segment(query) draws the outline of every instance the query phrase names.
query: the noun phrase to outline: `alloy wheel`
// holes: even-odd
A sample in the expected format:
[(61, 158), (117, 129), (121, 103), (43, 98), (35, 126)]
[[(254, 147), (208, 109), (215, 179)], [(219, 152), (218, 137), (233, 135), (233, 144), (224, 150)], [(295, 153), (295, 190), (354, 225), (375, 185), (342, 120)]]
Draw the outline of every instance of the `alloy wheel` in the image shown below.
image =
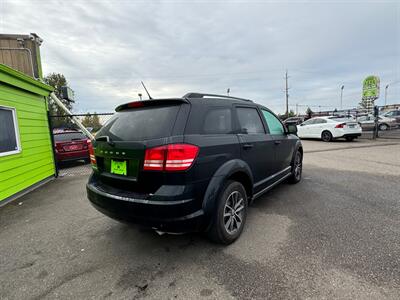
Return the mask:
[(233, 191), (227, 198), (226, 202), (225, 202), (223, 219), (225, 228), (228, 234), (232, 235), (236, 233), (241, 228), (243, 221), (243, 210), (245, 207), (244, 198), (242, 194), (238, 191)]
[(299, 152), (297, 152), (294, 167), (294, 175), (296, 180), (299, 180), (301, 178), (302, 168), (302, 164), (301, 153)]

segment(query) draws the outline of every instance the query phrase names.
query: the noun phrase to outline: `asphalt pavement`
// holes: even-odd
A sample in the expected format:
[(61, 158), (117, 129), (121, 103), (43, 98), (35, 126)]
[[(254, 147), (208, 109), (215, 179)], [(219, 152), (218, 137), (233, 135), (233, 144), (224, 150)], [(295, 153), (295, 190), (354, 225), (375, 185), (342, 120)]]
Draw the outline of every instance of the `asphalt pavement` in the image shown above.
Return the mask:
[(12, 203), (0, 208), (0, 299), (182, 299), (289, 299), (400, 299), (400, 141), (376, 142), (369, 141), (325, 143), (317, 141), (304, 141), (305, 154), (303, 181), (297, 185), (281, 184), (260, 198), (250, 207), (246, 227), (240, 239), (231, 246), (225, 247), (213, 244), (200, 234), (161, 235), (111, 220), (94, 210), (86, 199), (85, 190), (86, 175), (67, 176), (57, 179)]

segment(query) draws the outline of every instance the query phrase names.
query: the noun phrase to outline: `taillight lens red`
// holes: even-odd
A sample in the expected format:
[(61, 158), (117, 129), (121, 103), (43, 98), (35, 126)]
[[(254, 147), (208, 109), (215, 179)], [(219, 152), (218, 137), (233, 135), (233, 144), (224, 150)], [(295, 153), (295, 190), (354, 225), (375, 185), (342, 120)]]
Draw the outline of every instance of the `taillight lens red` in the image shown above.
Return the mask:
[(342, 124), (338, 124), (334, 127), (337, 128), (342, 128), (347, 124), (345, 123), (340, 123)]
[(144, 166), (144, 170), (173, 171), (183, 171), (189, 169), (192, 165), (198, 153), (199, 149), (197, 146), (189, 144), (170, 144), (170, 145), (152, 148), (146, 150), (145, 155)]
[(93, 146), (90, 140), (87, 140), (88, 150), (89, 148), (89, 154), (90, 160), (92, 165), (96, 166), (97, 163), (96, 160)]
[(147, 149), (145, 152), (144, 166), (144, 170), (163, 170), (165, 157), (166, 147), (164, 146), (160, 146), (162, 147), (158, 147)]
[(199, 149), (197, 146), (188, 144), (172, 144), (167, 146), (167, 151), (165, 167), (165, 171), (179, 171), (189, 169), (196, 157), (198, 153)]

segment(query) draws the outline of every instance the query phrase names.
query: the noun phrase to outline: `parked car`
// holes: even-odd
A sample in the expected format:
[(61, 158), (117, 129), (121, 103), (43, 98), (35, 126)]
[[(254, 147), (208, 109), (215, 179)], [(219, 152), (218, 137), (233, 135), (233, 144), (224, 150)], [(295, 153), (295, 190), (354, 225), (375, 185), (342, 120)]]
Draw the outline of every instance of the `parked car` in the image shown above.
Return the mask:
[(286, 119), (282, 122), (286, 125), (292, 124), (293, 125), (298, 125), (302, 123), (303, 121), (304, 123), (304, 118), (302, 117), (291, 117)]
[[(378, 119), (378, 128), (380, 131), (384, 131), (393, 128), (397, 127), (399, 124), (394, 118), (390, 118), (383, 116), (379, 116)], [(373, 130), (375, 126), (375, 117), (372, 115), (368, 115), (366, 116), (362, 116), (357, 119), (358, 123), (359, 123), (363, 130)]]
[(211, 239), (219, 243), (230, 244), (238, 238), (246, 221), (248, 204), (279, 183), (287, 179), (294, 183), (301, 181), (303, 150), (301, 143), (296, 134), (296, 126), (290, 126), (287, 130), (276, 115), (267, 108), (249, 100), (217, 95), (190, 93), (181, 98), (154, 100), (127, 103), (116, 108), (116, 113), (97, 134), (91, 150), (91, 162), (94, 170), (87, 184), (87, 192), (89, 200), (102, 213), (118, 220), (136, 223), (165, 232), (207, 231)]
[(389, 111), (383, 114), (383, 117), (389, 118), (393, 118), (395, 119), (397, 124), (395, 125), (398, 126), (400, 125), (400, 110), (391, 110), (393, 111)]
[(333, 140), (333, 139), (344, 138), (348, 141), (351, 141), (360, 136), (361, 136), (362, 129), (357, 122), (351, 119), (339, 118), (329, 116), (327, 117), (318, 117), (312, 118), (308, 120), (297, 126), (298, 131), (297, 134), (300, 138), (312, 138), (321, 139), (322, 141), (329, 142)]
[(72, 129), (54, 129), (53, 132), (55, 147), (55, 153), (56, 159), (58, 163), (62, 162), (71, 161), (83, 160), (90, 163), (89, 154), (89, 148), (90, 140), (82, 132)]
[(400, 117), (400, 110), (391, 110), (393, 111), (389, 111), (383, 114), (384, 117), (389, 117), (393, 118)]

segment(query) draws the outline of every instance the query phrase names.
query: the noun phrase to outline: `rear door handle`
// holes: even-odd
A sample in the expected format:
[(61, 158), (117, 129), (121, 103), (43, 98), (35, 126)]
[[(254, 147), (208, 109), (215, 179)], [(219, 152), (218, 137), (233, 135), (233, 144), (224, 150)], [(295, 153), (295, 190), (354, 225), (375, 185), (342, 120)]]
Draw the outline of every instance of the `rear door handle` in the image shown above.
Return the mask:
[(244, 144), (243, 147), (243, 149), (249, 149), (253, 148), (254, 145), (252, 144), (246, 143), (248, 144)]
[(277, 145), (281, 144), (281, 141), (280, 140), (276, 140), (273, 142)]

